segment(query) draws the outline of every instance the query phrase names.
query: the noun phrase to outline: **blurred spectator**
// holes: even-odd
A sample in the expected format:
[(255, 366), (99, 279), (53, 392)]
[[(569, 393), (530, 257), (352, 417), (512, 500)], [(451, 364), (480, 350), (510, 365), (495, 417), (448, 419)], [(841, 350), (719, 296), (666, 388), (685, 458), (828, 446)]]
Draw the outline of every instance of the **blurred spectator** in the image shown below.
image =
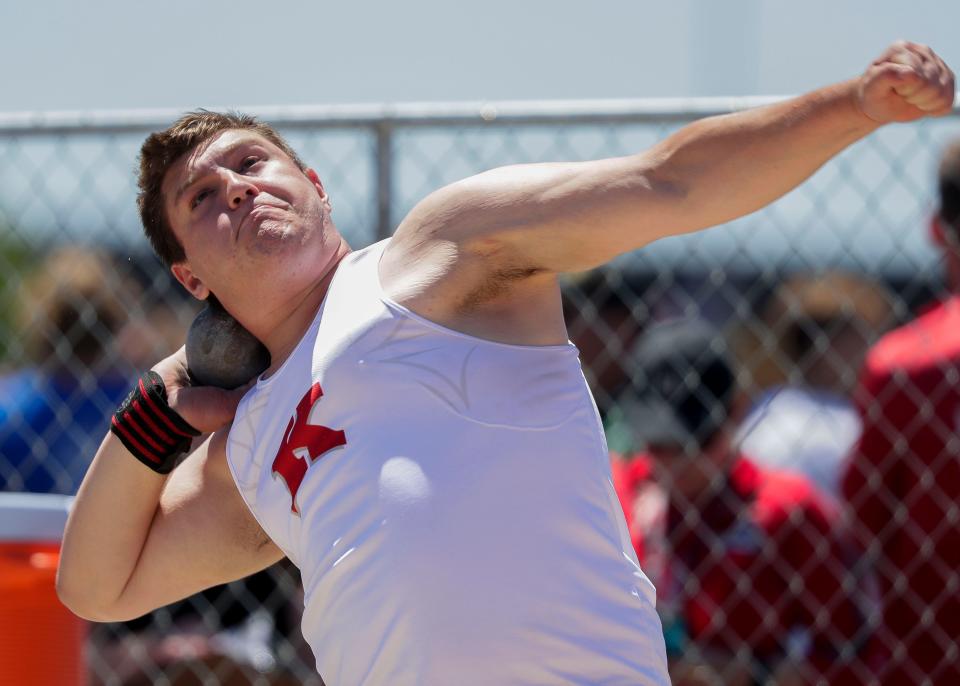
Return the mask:
[(617, 270), (598, 269), (593, 271), (567, 276), (563, 294), (564, 316), (571, 340), (578, 348), (582, 365), (601, 412), (604, 416), (627, 378), (622, 359), (648, 318), (648, 308), (645, 297), (650, 286), (649, 280)]
[(623, 424), (614, 400), (629, 378), (623, 364), (627, 353), (649, 316), (649, 304), (652, 278), (610, 269), (599, 269), (568, 276), (563, 292), (564, 317), (570, 339), (578, 348), (582, 365), (603, 422), (607, 441), (612, 450), (623, 451), (629, 444), (630, 438)]
[(152, 255), (128, 256), (122, 266), (125, 273), (138, 283), (143, 296), (137, 300), (135, 307), (128, 311), (129, 317), (119, 336), (116, 344), (125, 360), (136, 370), (146, 369), (184, 344), (188, 327), (203, 305), (187, 293), (175, 280), (169, 270), (159, 269), (156, 257)]
[(801, 475), (762, 468), (737, 450), (733, 441), (741, 404), (733, 368), (721, 337), (700, 320), (678, 320), (655, 325), (641, 338), (633, 354), (634, 384), (622, 397), (622, 408), (646, 454), (612, 458), (614, 482), (642, 568), (655, 583), (675, 684), (753, 684), (773, 677), (777, 683), (858, 683), (855, 638), (861, 626), (860, 613), (848, 582), (850, 543), (846, 541), (834, 502)]
[[(187, 328), (180, 323), (177, 307), (163, 300), (149, 304), (137, 282), (103, 252), (73, 247), (54, 251), (25, 278), (19, 292), (17, 323), (26, 366), (0, 379), (0, 490), (74, 494), (108, 427), (111, 414), (129, 391), (137, 370), (131, 363), (141, 358), (153, 361), (181, 345)], [(229, 585), (215, 587), (182, 602), (127, 623), (95, 626), (91, 636), (100, 654), (110, 660), (111, 684), (156, 683), (159, 675), (176, 684), (208, 683), (212, 673), (221, 684), (297, 684), (278, 664), (275, 646), (299, 635), (291, 603), (296, 587), (289, 570), (278, 566)]]
[(129, 391), (131, 370), (122, 363), (114, 346), (115, 337), (126, 320), (125, 310), (136, 298), (135, 285), (119, 277), (110, 260), (100, 252), (78, 248), (66, 248), (49, 255), (23, 283), (19, 299), (18, 328), (23, 333), (22, 344), (27, 366), (0, 379), (0, 490), (71, 494), (75, 491), (108, 426), (110, 413)]
[(868, 353), (856, 398), (864, 428), (844, 473), (842, 491), (855, 517), (858, 534), (877, 575), (883, 623), (871, 650), (878, 666), (878, 681), (886, 685), (960, 684), (960, 440), (956, 434), (960, 427), (960, 140), (947, 149), (939, 168), (939, 210), (932, 220), (933, 235), (944, 255), (950, 296), (910, 323), (888, 334)]
[(795, 276), (782, 283), (765, 306), (760, 322), (762, 330), (771, 334), (776, 341), (769, 359), (783, 373), (778, 383), (763, 392), (742, 424), (737, 439), (744, 451), (766, 466), (799, 471), (833, 496), (838, 495), (841, 466), (860, 434), (861, 423), (851, 398), (857, 375), (868, 348), (893, 321), (892, 297), (881, 284), (862, 276), (835, 272), (824, 274)]

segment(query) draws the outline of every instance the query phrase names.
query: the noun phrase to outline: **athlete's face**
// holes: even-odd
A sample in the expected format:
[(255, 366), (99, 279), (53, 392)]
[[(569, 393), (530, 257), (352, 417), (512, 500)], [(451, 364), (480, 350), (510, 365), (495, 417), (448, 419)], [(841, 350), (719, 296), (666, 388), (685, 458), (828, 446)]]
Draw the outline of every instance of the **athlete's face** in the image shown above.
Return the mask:
[(182, 157), (167, 172), (162, 187), (165, 208), (170, 225), (184, 247), (186, 259), (172, 266), (173, 275), (196, 297), (205, 298), (211, 291), (226, 303), (234, 293), (255, 287), (282, 288), (284, 283), (307, 280), (316, 276), (312, 272), (328, 262), (325, 253), (336, 250), (340, 241), (330, 220), (330, 205), (317, 175), (311, 170), (303, 171), (279, 148), (254, 132), (242, 130), (226, 130)]

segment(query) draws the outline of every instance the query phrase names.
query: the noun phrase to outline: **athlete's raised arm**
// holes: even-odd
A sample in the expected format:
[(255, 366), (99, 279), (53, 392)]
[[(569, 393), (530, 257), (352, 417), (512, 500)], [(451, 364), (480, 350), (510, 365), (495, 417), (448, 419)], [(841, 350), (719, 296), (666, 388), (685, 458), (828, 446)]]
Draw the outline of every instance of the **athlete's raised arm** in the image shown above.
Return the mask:
[[(283, 554), (267, 539), (244, 503), (227, 468), (225, 451), (226, 429), (216, 432), (166, 476), (140, 463), (151, 456), (147, 440), (161, 444), (153, 430), (141, 423), (148, 437), (133, 428), (133, 442), (120, 440), (125, 428), (107, 434), (79, 490), (66, 527), (57, 583), (61, 600), (78, 615), (94, 621), (117, 621), (130, 619), (211, 586), (249, 575), (279, 560)], [(153, 369), (159, 372), (176, 413), (198, 429), (214, 430), (232, 419), (240, 394), (213, 388), (180, 388), (184, 367), (182, 350)], [(136, 419), (155, 424), (155, 431), (162, 431), (163, 416), (152, 410)], [(158, 398), (139, 397), (143, 405)]]
[(883, 124), (947, 114), (954, 101), (954, 74), (930, 48), (900, 41), (889, 48), (858, 77), (783, 102), (723, 116), (707, 118), (688, 125), (645, 152), (625, 157), (580, 163), (523, 165), (499, 168), (437, 190), (414, 209), (397, 232), (397, 243), (414, 255), (437, 241), (456, 246), (457, 257), (480, 257), (493, 269), (516, 274), (575, 271), (591, 268), (662, 237), (693, 231), (728, 221), (761, 208), (801, 183), (835, 154)]

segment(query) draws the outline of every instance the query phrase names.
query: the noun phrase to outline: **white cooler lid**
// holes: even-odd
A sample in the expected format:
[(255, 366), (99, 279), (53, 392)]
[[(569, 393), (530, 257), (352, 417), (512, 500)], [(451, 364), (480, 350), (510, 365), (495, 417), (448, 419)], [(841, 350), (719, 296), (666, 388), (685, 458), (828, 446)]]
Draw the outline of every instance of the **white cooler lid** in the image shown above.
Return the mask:
[(26, 493), (0, 493), (0, 542), (31, 541), (61, 541), (68, 513), (73, 501), (73, 496)]

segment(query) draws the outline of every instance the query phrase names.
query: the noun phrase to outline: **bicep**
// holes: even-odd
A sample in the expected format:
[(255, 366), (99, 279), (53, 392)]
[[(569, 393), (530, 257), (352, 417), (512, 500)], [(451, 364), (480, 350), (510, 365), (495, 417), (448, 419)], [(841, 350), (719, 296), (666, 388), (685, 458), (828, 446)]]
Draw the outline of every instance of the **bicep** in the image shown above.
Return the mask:
[(422, 244), (438, 239), (461, 247), (463, 253), (493, 258), (497, 264), (555, 273), (578, 271), (594, 267), (670, 233), (697, 228), (675, 200), (683, 194), (678, 186), (657, 174), (654, 153), (584, 162), (516, 165), (491, 170), (440, 189), (417, 205), (398, 230), (397, 237)]
[(284, 555), (266, 536), (246, 506), (228, 471), (224, 448), (225, 436), (217, 434), (172, 472), (165, 487), (138, 562), (118, 602), (119, 613), (132, 618), (210, 587), (248, 576), (280, 560)]

